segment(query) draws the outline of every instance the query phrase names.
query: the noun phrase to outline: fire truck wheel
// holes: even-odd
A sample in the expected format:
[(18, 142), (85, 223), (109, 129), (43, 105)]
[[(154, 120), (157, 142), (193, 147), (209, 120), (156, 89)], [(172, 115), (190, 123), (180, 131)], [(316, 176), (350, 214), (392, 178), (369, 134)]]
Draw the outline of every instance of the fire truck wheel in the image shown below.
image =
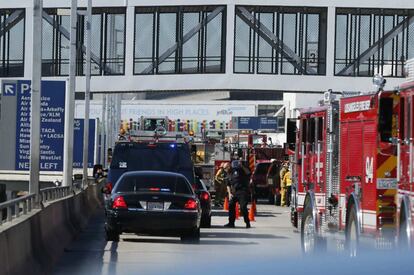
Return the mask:
[(409, 248), (410, 244), (410, 230), (406, 217), (404, 210), (402, 210), (401, 213), (399, 231), (399, 238), (398, 243), (400, 248), (405, 248), (403, 249)]
[(349, 252), (351, 257), (356, 257), (358, 253), (359, 245), (359, 235), (357, 225), (357, 216), (356, 211), (354, 206), (351, 206), (350, 210), (349, 211), (349, 216), (346, 228), (346, 247)]
[(314, 219), (311, 207), (307, 206), (304, 211), (303, 216), (301, 227), (301, 239), (302, 251), (306, 254), (310, 254), (315, 252), (316, 251), (317, 241), (317, 233)]

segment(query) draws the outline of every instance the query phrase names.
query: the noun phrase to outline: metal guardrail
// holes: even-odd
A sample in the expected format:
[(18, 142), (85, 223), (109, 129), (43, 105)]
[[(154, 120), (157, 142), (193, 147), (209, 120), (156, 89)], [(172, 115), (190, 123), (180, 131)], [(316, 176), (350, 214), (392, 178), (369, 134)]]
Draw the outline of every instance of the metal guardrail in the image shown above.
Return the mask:
[[(29, 213), (36, 208), (35, 202), (36, 202), (36, 194), (30, 194), (22, 197), (7, 201), (0, 204), (0, 226), (5, 222), (11, 222), (12, 220)], [(73, 192), (82, 190), (81, 182), (74, 182), (72, 189), (70, 186), (59, 187), (55, 187), (45, 188), (40, 190), (38, 204), (40, 205), (49, 202), (64, 198), (73, 194)]]
[[(4, 221), (4, 220), (11, 223), (12, 219), (17, 218), (28, 213), (32, 211), (34, 207), (35, 198), (35, 194), (30, 194), (20, 198), (14, 199), (0, 204), (0, 225), (2, 225)], [(6, 213), (6, 215), (3, 214)]]
[(66, 197), (74, 193), (71, 193), (71, 187), (69, 186), (66, 186), (62, 187), (55, 187), (45, 188), (41, 190), (40, 191), (40, 202), (44, 203)]

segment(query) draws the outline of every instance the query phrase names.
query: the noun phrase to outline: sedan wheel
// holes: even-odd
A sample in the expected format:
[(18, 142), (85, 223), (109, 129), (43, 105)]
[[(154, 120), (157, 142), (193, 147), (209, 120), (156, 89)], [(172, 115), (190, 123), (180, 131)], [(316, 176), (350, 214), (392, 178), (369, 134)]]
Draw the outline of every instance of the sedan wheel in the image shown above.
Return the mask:
[(410, 228), (409, 226), (404, 212), (402, 212), (401, 215), (400, 221), (401, 221), (399, 229), (399, 247), (403, 249), (407, 249), (410, 248), (411, 236)]
[(359, 247), (359, 237), (357, 225), (357, 217), (355, 207), (350, 208), (350, 213), (347, 226), (346, 239), (347, 248), (351, 257), (356, 257), (358, 253)]

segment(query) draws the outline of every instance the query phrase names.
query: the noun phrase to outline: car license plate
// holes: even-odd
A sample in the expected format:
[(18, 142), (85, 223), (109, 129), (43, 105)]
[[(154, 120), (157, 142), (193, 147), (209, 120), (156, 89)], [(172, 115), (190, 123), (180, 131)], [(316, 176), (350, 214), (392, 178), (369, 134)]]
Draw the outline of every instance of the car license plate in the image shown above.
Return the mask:
[(150, 211), (155, 211), (164, 210), (164, 203), (162, 202), (147, 202), (147, 210)]

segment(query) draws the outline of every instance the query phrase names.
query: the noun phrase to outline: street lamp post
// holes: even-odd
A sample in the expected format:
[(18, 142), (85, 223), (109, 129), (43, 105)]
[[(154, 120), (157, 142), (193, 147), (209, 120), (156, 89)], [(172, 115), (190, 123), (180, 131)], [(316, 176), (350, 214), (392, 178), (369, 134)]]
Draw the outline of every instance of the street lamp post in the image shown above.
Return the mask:
[(86, 187), (88, 182), (88, 163), (89, 131), (89, 122), (90, 100), (90, 91), (91, 69), (91, 37), (92, 33), (91, 29), (92, 21), (92, 0), (88, 0), (87, 13), (86, 34), (87, 32), (86, 49), (86, 70), (85, 77), (86, 81), (85, 88), (85, 109), (84, 124), (83, 147), (83, 187)]
[(33, 35), (32, 39), (33, 43), (33, 61), (32, 68), (31, 91), (31, 124), (30, 147), (30, 170), (29, 193), (36, 194), (36, 205), (38, 205), (40, 188), (39, 182), (40, 164), (40, 130), (41, 102), (41, 77), (42, 55), (42, 22), (43, 0), (34, 0), (33, 13)]
[(77, 17), (77, 0), (71, 0), (71, 12), (70, 35), (70, 53), (69, 84), (69, 88), (66, 92), (65, 112), (64, 151), (64, 160), (63, 183), (64, 186), (69, 186), (73, 189), (73, 142), (74, 120), (75, 97), (76, 85), (76, 46), (77, 44), (76, 39)]

